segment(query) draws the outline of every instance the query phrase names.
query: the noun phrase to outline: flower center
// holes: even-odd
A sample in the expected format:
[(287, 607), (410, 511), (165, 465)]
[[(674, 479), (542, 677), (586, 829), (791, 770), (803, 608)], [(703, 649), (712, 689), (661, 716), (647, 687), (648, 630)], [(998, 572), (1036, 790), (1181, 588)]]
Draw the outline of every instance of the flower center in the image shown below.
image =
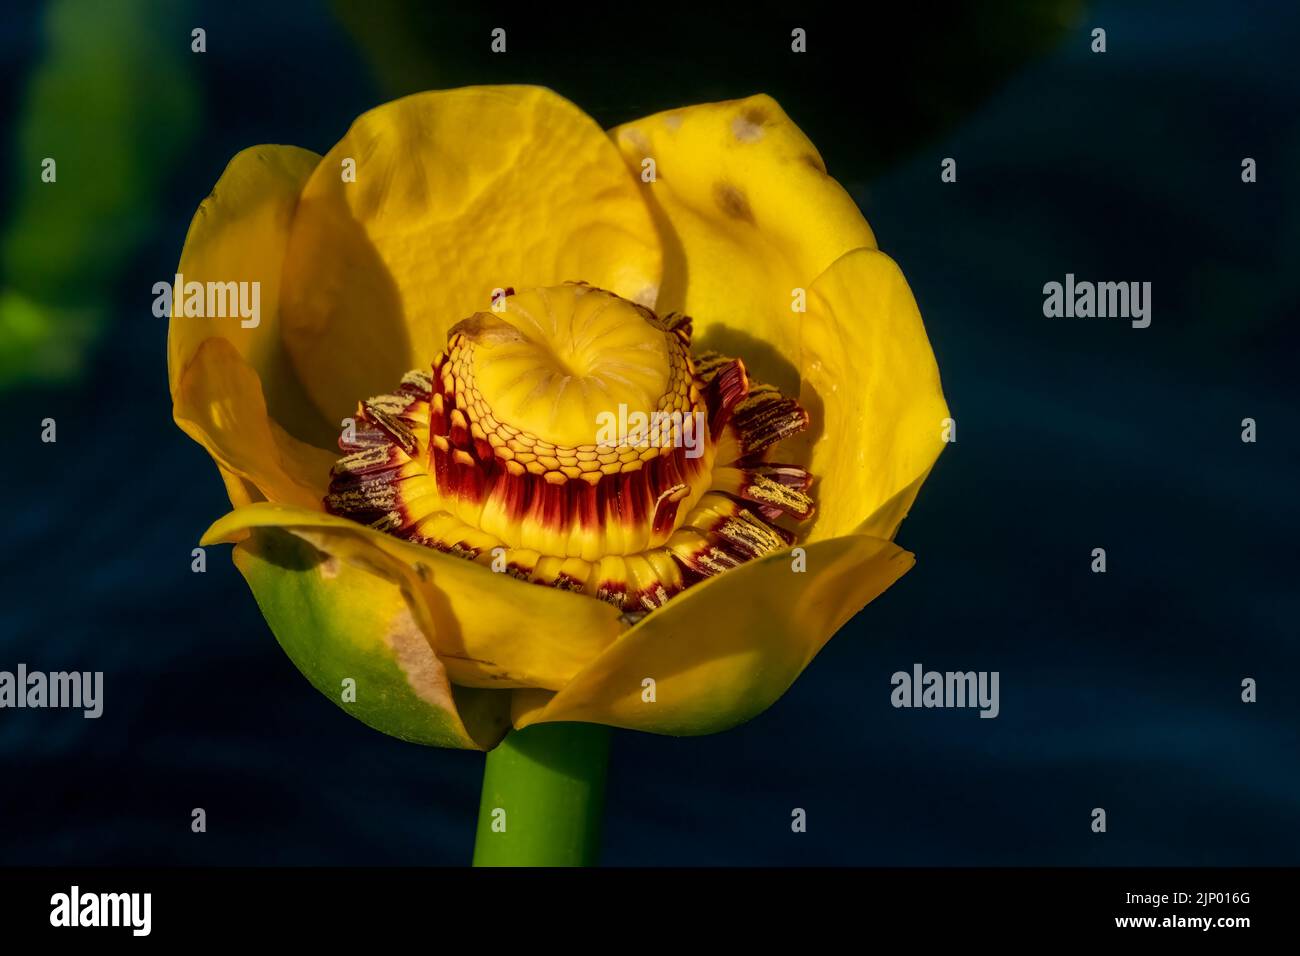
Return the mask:
[(349, 454), (334, 467), (326, 509), (413, 541), (476, 560), (538, 583), (580, 590), (630, 610), (649, 610), (692, 582), (790, 544), (795, 537), (778, 522), (787, 515), (799, 521), (811, 515), (810, 475), (798, 466), (771, 463), (768, 450), (807, 425), (806, 413), (774, 388), (751, 384), (740, 360), (690, 353), (690, 319), (676, 314), (660, 318), (648, 309), (582, 283), (513, 293), (455, 325), (429, 373), (409, 372), (396, 393), (360, 403), (356, 438), (339, 443)]
[(496, 418), (557, 447), (575, 447), (594, 442), (603, 413), (622, 407), (649, 413), (656, 409), (670, 387), (670, 362), (680, 364), (681, 356), (671, 355), (665, 332), (625, 300), (580, 285), (528, 291), (501, 299), (500, 313), (479, 313), (451, 330), (464, 335), (463, 349), (471, 355), (466, 370), (484, 404)]
[(467, 524), (492, 534), (509, 547), (595, 562), (604, 556), (634, 554), (664, 543), (679, 522), (682, 501), (695, 501), (709, 486), (708, 461), (688, 458), (684, 445), (642, 443), (640, 433), (598, 442), (601, 423), (632, 408), (641, 414), (701, 411), (706, 407), (694, 383), (687, 341), (652, 314), (610, 293), (580, 285), (534, 290), (502, 299), (501, 312), (479, 312), (450, 329), (447, 351), (433, 366), (438, 379), (430, 425), (432, 467), (449, 511)]

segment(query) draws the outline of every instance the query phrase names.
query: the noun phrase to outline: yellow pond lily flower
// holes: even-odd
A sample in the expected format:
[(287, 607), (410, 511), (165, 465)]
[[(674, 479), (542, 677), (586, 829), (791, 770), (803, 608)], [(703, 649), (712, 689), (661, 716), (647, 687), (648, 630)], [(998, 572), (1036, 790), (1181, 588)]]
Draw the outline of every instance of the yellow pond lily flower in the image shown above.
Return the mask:
[(506, 85), (416, 94), (366, 112), (326, 156), (287, 146), (258, 146), (237, 154), (193, 219), (177, 271), (169, 332), (169, 374), (176, 422), (215, 459), (235, 510), (211, 526), (201, 543), (235, 542), (234, 558), (282, 647), (317, 688), (370, 726), (406, 739), (439, 746), (491, 749), (511, 727), (573, 720), (676, 735), (715, 733), (753, 717), (778, 699), (836, 630), (910, 568), (914, 559), (892, 540), (940, 451), (947, 410), (922, 321), (905, 279), (810, 142), (769, 96), (676, 109), (604, 132), (577, 107), (545, 88)]

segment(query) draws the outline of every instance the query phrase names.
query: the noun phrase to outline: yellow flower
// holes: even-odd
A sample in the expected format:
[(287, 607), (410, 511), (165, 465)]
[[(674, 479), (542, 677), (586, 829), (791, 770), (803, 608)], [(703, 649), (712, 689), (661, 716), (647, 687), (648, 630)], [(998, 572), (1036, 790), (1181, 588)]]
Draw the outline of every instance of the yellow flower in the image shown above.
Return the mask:
[[(169, 333), (169, 370), (176, 422), (216, 460), (235, 510), (211, 526), (202, 543), (227, 542), (280, 644), (317, 688), (362, 720), (394, 736), (441, 746), (491, 748), (511, 726), (577, 720), (670, 734), (709, 734), (748, 720), (776, 701), (837, 629), (909, 569), (914, 559), (892, 540), (941, 448), (946, 406), (922, 322), (907, 283), (808, 140), (769, 96), (668, 111), (604, 132), (574, 105), (542, 87), (481, 87), (414, 95), (369, 111), (325, 157), (292, 147), (259, 146), (237, 154), (193, 220), (182, 255)], [(259, 314), (214, 315), (184, 290), (257, 282)]]

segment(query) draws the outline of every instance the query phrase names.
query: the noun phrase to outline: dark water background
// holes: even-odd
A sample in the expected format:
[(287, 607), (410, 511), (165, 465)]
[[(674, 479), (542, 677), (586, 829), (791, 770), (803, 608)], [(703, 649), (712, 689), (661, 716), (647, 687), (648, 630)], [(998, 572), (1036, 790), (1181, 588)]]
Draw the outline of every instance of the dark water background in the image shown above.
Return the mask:
[[(439, 14), (385, 2), (364, 5), (236, 4), (181, 8), (208, 33), (209, 52), (194, 67), (202, 97), (195, 138), (156, 191), (157, 206), (111, 285), (111, 322), (79, 382), (6, 395), (0, 668), (104, 670), (105, 714), (0, 710), (0, 863), (457, 864), (469, 860), (482, 756), (408, 746), (363, 727), (312, 690), (277, 647), (237, 571), (214, 549), (206, 576), (190, 573), (190, 547), (228, 503), (210, 459), (171, 424), (165, 372), (165, 323), (149, 315), (151, 283), (171, 277), (190, 216), (236, 150), (258, 142), (294, 143), (324, 153), (363, 109), (415, 88), (510, 80), (548, 83), (609, 125), (664, 107), (771, 91), (809, 134), (909, 278), (925, 319), (959, 429), (898, 537), (918, 566), (842, 631), (775, 708), (737, 731), (698, 740), (618, 733), (611, 766), (605, 860), (612, 864), (1300, 864), (1300, 655), (1297, 651), (1296, 360), (1300, 242), (1300, 23), (1289, 5), (1090, 6), (1032, 56), (1012, 14), (922, 15), (855, 33), (849, 20), (799, 11), (674, 22), (642, 5), (601, 19), (519, 23), (503, 15), (513, 52), (493, 59), (486, 50), (492, 16)], [(891, 708), (889, 675), (912, 666), (1001, 672), (1001, 716)], [(1153, 324), (1043, 318), (1041, 286), (1070, 272), (1084, 279), (1152, 281)], [(6, 115), (21, 108), (24, 78), (43, 56), (41, 10), (20, 8), (0, 30)], [(788, 55), (790, 26), (809, 28), (808, 59)], [(58, 419), (58, 444), (36, 443), (43, 417)], [(1088, 52), (1091, 27), (1108, 29), (1107, 54)], [(939, 160), (958, 158), (958, 183), (940, 183)], [(1258, 159), (1259, 183), (1240, 182), (1241, 157)], [(1107, 548), (1108, 574), (1089, 573), (1092, 548)], [(190, 833), (190, 808), (206, 808), (209, 832)], [(1091, 808), (1107, 808), (1108, 833), (1090, 832)], [(1258, 443), (1239, 441), (1241, 418), (1258, 420)], [(790, 832), (791, 808), (807, 809), (808, 833)], [(1259, 703), (1241, 703), (1240, 681), (1258, 680)]]

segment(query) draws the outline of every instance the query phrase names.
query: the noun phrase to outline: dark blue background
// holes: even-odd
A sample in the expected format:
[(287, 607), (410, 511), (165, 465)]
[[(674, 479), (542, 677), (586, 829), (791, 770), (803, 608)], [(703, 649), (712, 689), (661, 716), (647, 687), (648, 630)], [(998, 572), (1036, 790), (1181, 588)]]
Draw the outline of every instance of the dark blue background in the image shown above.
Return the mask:
[[(917, 568), (845, 627), (775, 708), (737, 731), (697, 740), (617, 733), (610, 774), (605, 861), (612, 864), (1300, 864), (1295, 363), (1300, 243), (1300, 92), (1297, 17), (1229, 3), (1188, 3), (1134, 13), (1128, 4), (1099, 5), (1077, 16), (1049, 48), (980, 86), (943, 64), (1000, 50), (997, 24), (949, 23), (935, 13), (897, 37), (808, 12), (809, 60), (788, 55), (789, 16), (667, 23), (573, 21), (534, 31), (502, 15), (516, 53), (490, 58), (484, 22), (434, 16), (419, 39), (435, 86), (520, 79), (551, 84), (609, 125), (658, 108), (767, 90), (816, 142), (913, 285), (959, 427), (897, 539), (918, 555)], [(356, 114), (402, 90), (423, 67), (366, 58), (331, 8), (268, 5), (203, 8), (210, 50), (198, 64), (205, 106), (199, 139), (161, 192), (163, 212), (116, 288), (113, 325), (80, 385), (5, 395), (8, 457), (0, 619), (0, 668), (104, 670), (105, 713), (93, 722), (74, 712), (0, 710), (0, 863), (464, 863), (470, 858), (482, 755), (408, 746), (363, 727), (312, 690), (278, 648), (234, 566), (213, 550), (206, 576), (190, 573), (190, 547), (228, 503), (209, 458), (172, 425), (165, 370), (165, 324), (149, 314), (151, 283), (171, 276), (190, 216), (236, 150), (257, 142), (287, 142), (325, 152)], [(912, 666), (1001, 671), (1001, 716), (891, 708), (889, 675)], [(1083, 278), (1153, 282), (1153, 325), (1142, 331), (1115, 320), (1044, 319), (1041, 286), (1069, 272)], [(17, 82), (41, 52), (39, 13), (18, 14), (4, 33), (5, 79)], [(43, 417), (58, 419), (58, 444), (36, 442)], [(1107, 28), (1109, 52), (1088, 52), (1090, 27)], [(1258, 159), (1259, 183), (1240, 182), (1241, 157)], [(1109, 573), (1089, 573), (1092, 548), (1107, 548)], [(958, 183), (940, 183), (939, 160), (957, 158)], [(1259, 421), (1258, 443), (1240, 442), (1241, 418)], [(1244, 676), (1259, 681), (1259, 703), (1240, 702)], [(190, 833), (190, 809), (207, 810), (208, 833)], [(1091, 809), (1107, 808), (1108, 833), (1090, 832)], [(791, 808), (807, 809), (808, 833), (791, 833)]]

